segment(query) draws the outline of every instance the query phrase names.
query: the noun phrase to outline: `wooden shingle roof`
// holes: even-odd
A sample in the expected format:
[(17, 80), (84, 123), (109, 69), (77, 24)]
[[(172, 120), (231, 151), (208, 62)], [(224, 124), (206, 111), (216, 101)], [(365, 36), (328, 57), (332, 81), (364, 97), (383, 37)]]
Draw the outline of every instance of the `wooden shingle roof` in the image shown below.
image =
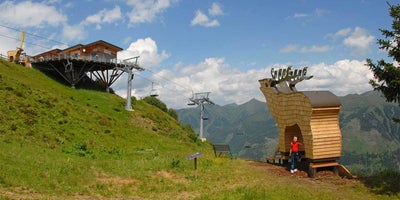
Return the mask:
[(341, 105), (339, 98), (335, 95), (329, 91), (302, 91), (302, 93), (310, 99), (311, 106), (314, 107), (336, 107)]

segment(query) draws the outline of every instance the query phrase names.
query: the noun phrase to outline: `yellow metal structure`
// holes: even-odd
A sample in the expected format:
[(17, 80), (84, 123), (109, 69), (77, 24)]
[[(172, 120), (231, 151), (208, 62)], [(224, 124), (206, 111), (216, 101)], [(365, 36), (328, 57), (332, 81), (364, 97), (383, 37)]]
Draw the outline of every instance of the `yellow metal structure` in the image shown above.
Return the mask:
[(16, 48), (16, 50), (11, 50), (7, 52), (7, 55), (10, 62), (19, 63), (20, 63), (20, 58), (22, 51), (23, 53), (23, 48), (25, 37), (25, 32), (26, 31), (22, 30), (20, 32), (20, 43), (19, 47)]

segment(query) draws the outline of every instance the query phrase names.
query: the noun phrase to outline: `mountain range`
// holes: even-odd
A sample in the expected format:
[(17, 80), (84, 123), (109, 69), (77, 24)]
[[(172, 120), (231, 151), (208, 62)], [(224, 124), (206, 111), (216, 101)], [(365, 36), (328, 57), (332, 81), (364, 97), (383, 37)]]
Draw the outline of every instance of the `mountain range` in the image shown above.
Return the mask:
[[(384, 168), (400, 171), (400, 125), (393, 122), (391, 117), (400, 116), (400, 109), (397, 104), (386, 102), (380, 93), (376, 91), (370, 91), (362, 94), (350, 94), (345, 96), (339, 97), (341, 104), (341, 110), (339, 116), (339, 123), (342, 135), (342, 155), (340, 162), (355, 171), (368, 174), (375, 172)], [(266, 103), (252, 98), (250, 101), (240, 105), (234, 104), (230, 104), (223, 106), (205, 104), (205, 114), (208, 119), (203, 122), (203, 135), (212, 143), (220, 143), (229, 144), (232, 151), (236, 156), (253, 160), (265, 160), (265, 157), (271, 155), (277, 146), (278, 140), (278, 132), (275, 121), (270, 113)], [(199, 132), (200, 116), (200, 110), (198, 106), (197, 108), (188, 108), (177, 110), (180, 121), (184, 124), (189, 124), (197, 132)]]

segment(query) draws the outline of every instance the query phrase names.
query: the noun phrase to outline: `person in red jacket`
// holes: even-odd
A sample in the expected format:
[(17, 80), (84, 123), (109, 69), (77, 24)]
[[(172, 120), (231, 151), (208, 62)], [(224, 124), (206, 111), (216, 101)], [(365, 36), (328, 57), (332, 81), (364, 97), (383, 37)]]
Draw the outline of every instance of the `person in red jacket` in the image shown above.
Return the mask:
[(291, 165), (290, 168), (290, 172), (293, 173), (298, 171), (297, 168), (296, 163), (299, 159), (299, 145), (302, 144), (298, 142), (298, 138), (295, 136), (294, 135), (293, 140), (291, 143), (290, 152)]

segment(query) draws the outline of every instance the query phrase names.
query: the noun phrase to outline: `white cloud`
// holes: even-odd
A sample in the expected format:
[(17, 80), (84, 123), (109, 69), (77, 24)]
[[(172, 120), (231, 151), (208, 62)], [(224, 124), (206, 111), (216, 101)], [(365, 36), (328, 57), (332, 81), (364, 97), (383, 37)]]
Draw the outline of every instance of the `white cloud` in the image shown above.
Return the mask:
[(211, 92), (210, 97), (211, 100), (219, 104), (225, 104), (235, 102), (243, 103), (251, 99), (253, 90), (248, 88), (257, 88), (257, 81), (253, 81), (260, 73), (254, 73), (254, 71), (250, 71), (250, 73), (242, 73), (235, 69), (228, 70), (224, 58), (207, 58), (203, 61), (194, 65), (190, 65), (174, 71), (165, 70), (156, 76), (154, 77), (161, 76), (168, 77), (171, 81), (166, 82), (162, 85), (165, 90), (160, 90), (160, 98), (170, 106), (178, 108), (182, 107), (186, 107), (186, 103), (192, 92), (196, 93), (199, 92)]
[[(191, 21), (191, 25), (193, 26), (197, 25), (205, 27), (213, 27), (220, 26), (220, 24), (218, 20), (216, 19), (212, 19), (201, 11), (199, 10), (197, 10), (194, 17)], [(218, 4), (214, 2), (208, 10), (208, 13), (209, 15), (214, 17), (219, 16), (224, 14), (219, 4)]]
[(296, 18), (301, 18), (311, 16), (309, 14), (301, 13), (295, 13), (293, 17)]
[(340, 60), (330, 65), (323, 63), (316, 64), (309, 66), (307, 75), (313, 75), (314, 77), (309, 80), (301, 82), (297, 88), (304, 90), (328, 90), (339, 96), (343, 96), (349, 94), (361, 93), (372, 89), (368, 82), (373, 76), (372, 72), (365, 65), (365, 61), (351, 60)]
[(319, 17), (321, 17), (329, 14), (331, 12), (329, 11), (324, 9), (318, 8), (317, 7), (314, 11), (314, 14)]
[(49, 4), (61, 3), (61, 0), (47, 0), (43, 2), (47, 2)]
[[(163, 70), (152, 75), (152, 80), (157, 80), (159, 86), (158, 88), (159, 98), (170, 107), (175, 108), (184, 108), (192, 92), (211, 92), (209, 96), (211, 100), (220, 105), (225, 105), (231, 103), (243, 104), (253, 98), (263, 101), (266, 101), (259, 88), (259, 84), (258, 80), (271, 77), (270, 72), (271, 68), (279, 66), (285, 67), (288, 65), (278, 65), (270, 66), (260, 69), (251, 69), (247, 71), (240, 71), (236, 69), (228, 69), (229, 66), (223, 58), (207, 58), (203, 61), (193, 65), (181, 66), (181, 68)], [(296, 86), (300, 91), (312, 90), (328, 90), (339, 96), (350, 94), (366, 92), (372, 89), (368, 83), (369, 79), (372, 78), (372, 74), (367, 68), (364, 61), (352, 60), (340, 60), (332, 64), (328, 64), (322, 63), (309, 65), (308, 70), (308, 75), (314, 75), (312, 79), (301, 82)], [(147, 86), (140, 85), (146, 88), (138, 92), (140, 89), (135, 90), (139, 97), (147, 96), (151, 88), (151, 83), (147, 82)], [(161, 80), (160, 76), (166, 78)], [(303, 66), (299, 66), (298, 68), (303, 68)]]
[(331, 34), (331, 33), (326, 36), (329, 37), (335, 40), (338, 38), (344, 37), (349, 35), (350, 34), (352, 29), (350, 28), (343, 28), (345, 29), (341, 29), (335, 33)]
[(211, 8), (208, 9), (208, 11), (209, 15), (213, 16), (217, 16), (222, 15), (224, 14), (219, 4), (215, 2), (214, 2), (211, 7)]
[(136, 41), (130, 44), (130, 46), (125, 50), (118, 52), (118, 59), (125, 59), (137, 56), (140, 56), (139, 61), (141, 67), (146, 68), (150, 68), (158, 66), (163, 60), (169, 57), (168, 53), (164, 51), (160, 52), (159, 54), (158, 49), (156, 42), (152, 39), (148, 37), (148, 38), (143, 39), (139, 39)]
[(14, 1), (6, 1), (0, 4), (0, 22), (12, 24), (13, 26), (32, 27), (39, 27), (49, 25), (54, 26), (58, 26), (63, 24), (67, 21), (67, 17), (58, 10), (53, 6), (46, 5), (46, 4), (28, 1), (25, 1), (17, 3)]
[(375, 38), (371, 35), (369, 35), (365, 29), (358, 27), (356, 27), (352, 33), (346, 38), (342, 41), (344, 45), (353, 49), (353, 53), (357, 55), (363, 55), (368, 52), (370, 47), (373, 43)]
[(166, 0), (127, 0), (127, 5), (132, 7), (132, 9), (128, 14), (128, 16), (130, 24), (136, 24), (141, 23), (152, 22), (156, 17), (156, 16), (160, 14), (170, 7), (171, 5), (174, 1)]
[(317, 17), (321, 17), (326, 15), (330, 13), (328, 10), (320, 9), (321, 8), (316, 8), (313, 12), (309, 13), (296, 13), (291, 17), (295, 19), (298, 18), (296, 19), (304, 18)]
[[(178, 63), (175, 67), (158, 71), (153, 70), (152, 75), (144, 75), (140, 72), (146, 78), (144, 79), (137, 75), (134, 81), (133, 95), (139, 98), (149, 95), (151, 88), (151, 80), (155, 82), (160, 99), (170, 107), (175, 108), (182, 108), (187, 107), (188, 98), (191, 97), (192, 92), (211, 92), (209, 98), (219, 105), (224, 105), (232, 103), (242, 104), (253, 98), (263, 101), (266, 101), (259, 88), (259, 84), (258, 80), (271, 77), (270, 71), (273, 66), (273, 68), (286, 67), (288, 64), (276, 64), (259, 69), (251, 69), (244, 72), (232, 67), (226, 62), (224, 58), (212, 57), (210, 58), (205, 58), (201, 63), (185, 65)], [(343, 96), (348, 94), (361, 93), (372, 90), (368, 82), (374, 76), (365, 65), (365, 61), (353, 60), (340, 60), (332, 64), (321, 63), (308, 65), (308, 75), (314, 75), (312, 79), (300, 82), (296, 87), (300, 91), (328, 90), (339, 96)], [(131, 45), (129, 49), (136, 49), (137, 52), (150, 52), (161, 61), (162, 54), (156, 53), (157, 49), (155, 43), (150, 39), (140, 39)], [(117, 90), (117, 94), (125, 95), (126, 91), (126, 80), (122, 79), (119, 90)], [(295, 68), (302, 68), (305, 66), (295, 66)]]
[(85, 32), (84, 27), (82, 24), (77, 24), (79, 25), (75, 25), (69, 26), (71, 25), (66, 25), (63, 27), (62, 34), (63, 38), (64, 38), (69, 41), (77, 41), (82, 40), (87, 37), (86, 36), (87, 33)]
[(121, 10), (119, 6), (115, 6), (113, 9), (109, 10), (105, 9), (101, 10), (95, 14), (88, 16), (84, 20), (77, 24), (73, 25), (71, 25), (65, 24), (62, 31), (62, 35), (65, 40), (76, 42), (81, 40), (86, 39), (86, 38), (88, 34), (86, 30), (86, 27), (92, 24), (96, 24), (96, 29), (99, 30), (102, 28), (102, 24), (109, 23), (114, 23), (120, 20), (122, 20), (122, 15)]
[(287, 53), (296, 52), (298, 49), (298, 45), (290, 44), (287, 45), (281, 49), (280, 50), (281, 53)]
[(375, 39), (375, 37), (371, 35), (369, 35), (367, 31), (364, 29), (360, 27), (355, 27), (354, 29), (350, 28), (347, 28), (341, 29), (334, 33), (330, 33), (325, 36), (325, 37), (330, 38), (334, 41), (336, 42), (336, 40), (343, 39), (342, 42), (344, 46), (349, 48), (352, 52), (353, 54), (361, 56), (365, 55), (368, 52)]
[(305, 46), (301, 47), (297, 46), (299, 45), (290, 44), (284, 47), (279, 51), (282, 53), (289, 53), (293, 52), (302, 53), (315, 53), (326, 52), (334, 48), (328, 45), (321, 46), (315, 45), (313, 45), (310, 47)]
[(122, 16), (121, 11), (119, 6), (115, 6), (114, 9), (108, 11), (108, 10), (103, 10), (102, 12), (104, 11), (103, 16), (103, 22), (108, 23), (110, 23), (120, 20)]
[(302, 47), (299, 52), (302, 53), (311, 53), (326, 52), (332, 49), (332, 47), (328, 45), (321, 46), (315, 45), (310, 46), (312, 47)]
[(121, 10), (119, 6), (115, 6), (114, 9), (110, 10), (104, 9), (93, 15), (88, 16), (83, 23), (86, 24), (96, 24), (100, 25), (102, 23), (112, 23), (122, 19), (122, 15)]
[(211, 20), (204, 14), (199, 10), (197, 11), (196, 12), (195, 17), (192, 19), (191, 24), (192, 25), (198, 25), (206, 27), (213, 27), (218, 26), (220, 25), (218, 21), (219, 20)]

